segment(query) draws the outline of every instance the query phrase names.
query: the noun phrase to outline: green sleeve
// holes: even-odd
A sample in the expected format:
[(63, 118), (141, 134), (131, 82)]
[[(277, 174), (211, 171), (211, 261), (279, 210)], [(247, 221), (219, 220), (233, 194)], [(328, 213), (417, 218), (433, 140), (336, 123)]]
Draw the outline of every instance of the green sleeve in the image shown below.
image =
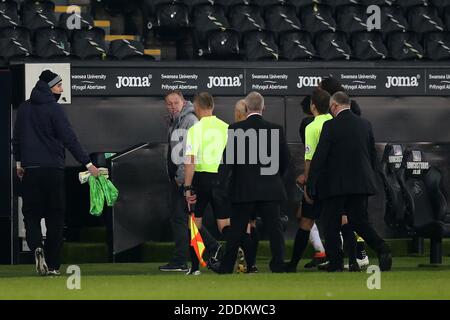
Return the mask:
[(313, 127), (310, 125), (308, 125), (305, 130), (305, 160), (312, 160), (315, 151), (318, 143), (317, 135), (315, 134), (314, 133)]

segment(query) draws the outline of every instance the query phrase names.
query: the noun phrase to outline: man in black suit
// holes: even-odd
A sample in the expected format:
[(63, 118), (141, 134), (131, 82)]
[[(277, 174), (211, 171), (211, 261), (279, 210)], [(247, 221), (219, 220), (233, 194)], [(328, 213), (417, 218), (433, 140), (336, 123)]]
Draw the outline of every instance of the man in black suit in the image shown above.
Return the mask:
[(381, 271), (387, 271), (391, 268), (392, 260), (389, 247), (373, 228), (367, 218), (367, 206), (368, 196), (376, 193), (376, 181), (375, 174), (378, 165), (373, 134), (370, 122), (353, 114), (350, 110), (350, 98), (343, 92), (337, 92), (330, 98), (330, 111), (334, 118), (324, 124), (319, 143), (311, 164), (310, 174), (307, 185), (307, 198), (323, 200), (323, 216), (325, 220), (325, 231), (326, 253), (330, 260), (329, 271), (341, 271), (343, 267), (343, 255), (340, 245), (340, 239), (339, 234), (342, 212), (347, 213), (349, 222), (353, 228), (378, 254)]
[(220, 171), (223, 182), (230, 177), (230, 197), (232, 205), (231, 228), (224, 256), (220, 263), (210, 266), (215, 271), (221, 273), (232, 273), (242, 235), (246, 232), (248, 221), (256, 219), (256, 214), (261, 217), (268, 230), (272, 255), (270, 266), (271, 272), (284, 272), (284, 240), (280, 215), (280, 202), (287, 199), (286, 191), (281, 177), (287, 169), (289, 161), (289, 152), (282, 127), (264, 120), (262, 114), (264, 107), (264, 99), (258, 92), (252, 92), (245, 99), (248, 114), (246, 119), (229, 126), (228, 141)]

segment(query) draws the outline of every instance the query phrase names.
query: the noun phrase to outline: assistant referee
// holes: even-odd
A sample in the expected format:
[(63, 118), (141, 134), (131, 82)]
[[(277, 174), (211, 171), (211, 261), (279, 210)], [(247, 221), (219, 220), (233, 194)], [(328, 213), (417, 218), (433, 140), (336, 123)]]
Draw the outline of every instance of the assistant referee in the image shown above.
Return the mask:
[[(194, 99), (194, 106), (196, 115), (200, 121), (194, 125), (188, 130), (186, 142), (185, 163), (185, 183), (184, 187), (186, 199), (189, 205), (195, 204), (195, 217), (197, 227), (201, 230), (202, 224), (202, 219), (208, 204), (211, 204), (217, 223), (220, 233), (226, 241), (230, 223), (231, 210), (225, 187), (219, 185), (219, 179), (218, 170), (227, 141), (228, 124), (213, 115), (214, 105), (213, 97), (208, 93), (204, 92), (198, 94)], [(189, 274), (198, 275), (200, 272), (197, 257), (192, 247), (190, 247), (192, 266)]]

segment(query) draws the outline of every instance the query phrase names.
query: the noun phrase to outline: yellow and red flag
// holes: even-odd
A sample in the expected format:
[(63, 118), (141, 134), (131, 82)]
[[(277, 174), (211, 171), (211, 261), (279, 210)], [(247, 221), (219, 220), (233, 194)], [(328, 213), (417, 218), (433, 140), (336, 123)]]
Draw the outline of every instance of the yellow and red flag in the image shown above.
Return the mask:
[(195, 223), (195, 217), (193, 213), (192, 213), (189, 220), (190, 230), (191, 237), (190, 244), (194, 249), (198, 258), (199, 262), (201, 266), (206, 267), (206, 264), (202, 257), (205, 250), (205, 246), (203, 240), (199, 231)]

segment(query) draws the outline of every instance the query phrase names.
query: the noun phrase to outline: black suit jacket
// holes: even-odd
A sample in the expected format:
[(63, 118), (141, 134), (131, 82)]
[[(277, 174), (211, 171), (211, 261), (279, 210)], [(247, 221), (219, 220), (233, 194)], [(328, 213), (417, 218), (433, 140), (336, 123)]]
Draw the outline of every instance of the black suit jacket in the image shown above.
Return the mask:
[[(289, 152), (283, 129), (281, 126), (266, 121), (259, 115), (252, 115), (245, 120), (238, 122), (229, 126), (229, 134), (227, 146), (224, 152), (223, 163), (220, 167), (220, 173), (223, 184), (229, 178), (229, 193), (231, 202), (236, 203), (267, 201), (279, 201), (287, 199), (286, 191), (281, 177), (288, 168), (289, 160)], [(256, 139), (252, 141), (248, 138), (242, 140), (237, 136), (249, 135), (254, 131)], [(276, 140), (272, 142), (278, 149), (274, 149), (272, 155), (271, 136), (277, 133)], [(271, 159), (271, 163), (259, 156), (260, 151)], [(267, 139), (263, 139), (265, 135), (263, 131), (267, 132)], [(230, 136), (230, 132), (235, 132), (235, 136)], [(246, 142), (239, 144), (239, 140)], [(266, 173), (262, 173), (265, 169)]]
[(357, 116), (349, 110), (343, 110), (337, 117), (324, 123), (318, 146), (312, 160), (307, 186), (308, 193), (314, 198), (319, 199), (324, 199), (337, 196), (357, 194), (370, 195), (376, 193), (376, 183), (375, 174), (378, 164), (372, 128), (370, 122)]

